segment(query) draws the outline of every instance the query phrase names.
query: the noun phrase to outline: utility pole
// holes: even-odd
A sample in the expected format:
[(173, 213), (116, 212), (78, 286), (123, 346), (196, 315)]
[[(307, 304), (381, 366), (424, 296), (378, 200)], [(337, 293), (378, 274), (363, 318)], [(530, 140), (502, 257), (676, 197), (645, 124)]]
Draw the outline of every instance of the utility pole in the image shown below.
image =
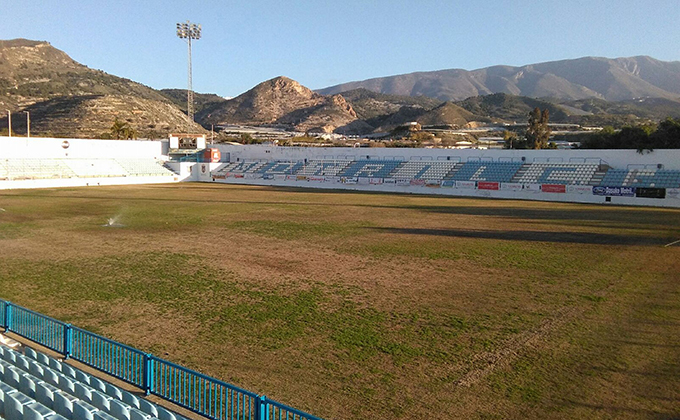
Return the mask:
[(11, 111), (9, 110), (7, 110), (8, 116), (8, 136), (11, 137), (12, 135), (11, 118)]
[(177, 23), (176, 25), (178, 38), (187, 40), (188, 50), (188, 79), (187, 102), (188, 132), (190, 129), (191, 125), (194, 121), (194, 106), (192, 82), (192, 54), (191, 43), (192, 39), (198, 40), (201, 36), (201, 25), (194, 24), (187, 20), (186, 23)]
[(30, 138), (30, 112), (28, 111), (23, 111), (26, 113), (27, 121), (27, 137)]

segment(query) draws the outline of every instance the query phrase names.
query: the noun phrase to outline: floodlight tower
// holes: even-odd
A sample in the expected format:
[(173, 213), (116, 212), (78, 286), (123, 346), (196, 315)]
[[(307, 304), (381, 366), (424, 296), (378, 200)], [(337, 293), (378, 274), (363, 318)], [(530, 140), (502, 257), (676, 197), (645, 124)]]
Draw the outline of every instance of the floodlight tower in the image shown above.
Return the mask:
[(192, 23), (187, 20), (186, 23), (176, 23), (177, 35), (180, 39), (184, 39), (187, 41), (188, 49), (188, 78), (187, 101), (187, 115), (190, 123), (194, 121), (193, 93), (192, 86), (192, 56), (191, 47), (192, 39), (198, 40), (201, 36), (201, 25)]

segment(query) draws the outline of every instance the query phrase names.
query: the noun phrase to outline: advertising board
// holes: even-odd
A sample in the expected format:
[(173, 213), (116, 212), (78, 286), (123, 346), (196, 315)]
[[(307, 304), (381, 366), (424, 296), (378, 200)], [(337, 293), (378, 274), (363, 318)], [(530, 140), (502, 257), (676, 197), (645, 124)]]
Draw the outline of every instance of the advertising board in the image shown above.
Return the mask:
[(567, 192), (569, 193), (584, 194), (592, 194), (592, 190), (593, 188), (592, 186), (584, 185), (568, 185), (567, 188)]
[(666, 198), (680, 200), (680, 188), (667, 188), (666, 191)]
[(482, 190), (499, 190), (500, 186), (501, 185), (497, 182), (479, 181), (477, 183), (477, 189)]
[(516, 183), (501, 183), (500, 188), (501, 190), (514, 191), (521, 191), (523, 188), (522, 184)]
[(616, 196), (635, 197), (635, 187), (615, 187), (599, 186), (595, 186), (592, 191), (594, 195), (603, 196)]
[(455, 186), (456, 188), (461, 189), (475, 189), (476, 187), (476, 182), (474, 181), (456, 181)]
[(541, 184), (523, 184), (523, 189), (526, 191), (537, 193), (541, 192)]
[(541, 190), (542, 192), (553, 193), (565, 193), (566, 191), (566, 186), (562, 184), (542, 184), (541, 186)]
[(642, 188), (638, 187), (636, 190), (636, 196), (639, 197), (645, 198), (664, 199), (666, 196), (666, 188)]

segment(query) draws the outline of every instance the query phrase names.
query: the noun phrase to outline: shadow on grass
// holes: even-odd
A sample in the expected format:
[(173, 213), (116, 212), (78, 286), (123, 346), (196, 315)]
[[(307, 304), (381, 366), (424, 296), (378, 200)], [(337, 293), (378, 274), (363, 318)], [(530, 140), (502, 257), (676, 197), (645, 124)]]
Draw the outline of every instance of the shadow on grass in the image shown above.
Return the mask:
[(488, 230), (456, 229), (433, 229), (411, 228), (395, 228), (367, 227), (367, 229), (384, 233), (389, 233), (413, 235), (425, 235), (451, 237), (487, 239), (515, 241), (570, 243), (612, 245), (662, 245), (666, 242), (666, 238), (608, 234), (581, 232), (560, 232), (526, 231)]
[(616, 417), (627, 413), (641, 416), (640, 418), (671, 420), (680, 420), (680, 415), (672, 412), (664, 412), (651, 409), (643, 409), (601, 404), (592, 404), (570, 400), (566, 400), (564, 405), (570, 406), (574, 406), (592, 409), (592, 410), (608, 412), (612, 414)]

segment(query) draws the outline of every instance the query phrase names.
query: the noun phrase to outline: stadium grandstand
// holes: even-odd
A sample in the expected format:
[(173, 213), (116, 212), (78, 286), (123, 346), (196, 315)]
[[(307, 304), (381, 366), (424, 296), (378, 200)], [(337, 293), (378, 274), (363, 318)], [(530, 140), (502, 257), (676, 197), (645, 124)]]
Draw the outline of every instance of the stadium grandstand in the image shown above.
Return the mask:
[(512, 150), (384, 149), (371, 149), (370, 155), (358, 156), (359, 150), (351, 148), (293, 148), (253, 145), (216, 145), (208, 147), (201, 136), (178, 134), (166, 141), (136, 141), (37, 139), (0, 138), (0, 146), (9, 153), (0, 161), (0, 188), (32, 188), (62, 186), (132, 184), (187, 181), (236, 183), (240, 182), (270, 185), (304, 186), (320, 188), (387, 190), (401, 192), (583, 202), (610, 202), (635, 205), (678, 206), (680, 183), (679, 153), (675, 150), (653, 152), (642, 154), (632, 150)]

